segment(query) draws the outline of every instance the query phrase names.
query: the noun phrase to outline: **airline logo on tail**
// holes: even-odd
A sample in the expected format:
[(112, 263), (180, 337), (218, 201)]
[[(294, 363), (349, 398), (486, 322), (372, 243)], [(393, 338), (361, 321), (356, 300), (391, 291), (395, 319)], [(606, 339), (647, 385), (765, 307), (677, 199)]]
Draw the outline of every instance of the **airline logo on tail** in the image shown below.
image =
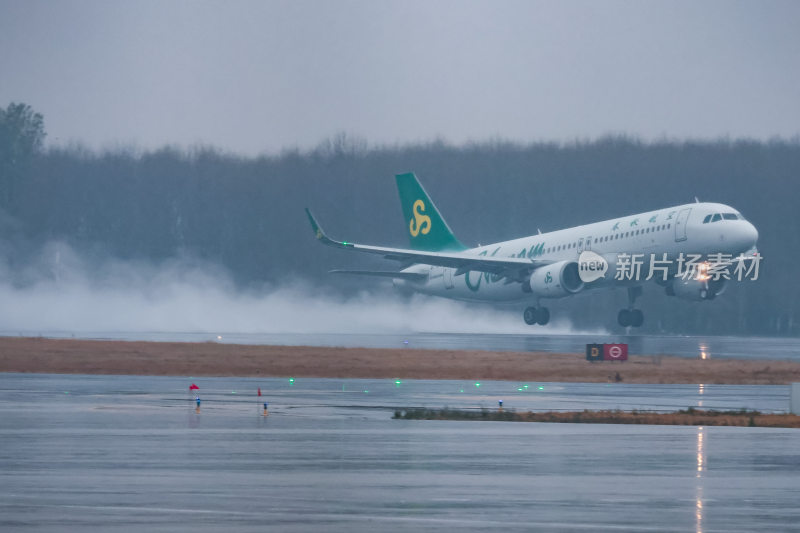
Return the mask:
[(413, 203), (412, 213), (414, 218), (410, 220), (409, 226), (409, 230), (412, 237), (417, 237), (421, 232), (424, 236), (429, 233), (431, 228), (431, 220), (429, 216), (423, 214), (425, 207), (423, 200), (418, 199)]
[(457, 240), (439, 212), (436, 205), (421, 185), (413, 173), (397, 174), (396, 179), (401, 206), (410, 244), (411, 250), (430, 251), (461, 251), (467, 248)]

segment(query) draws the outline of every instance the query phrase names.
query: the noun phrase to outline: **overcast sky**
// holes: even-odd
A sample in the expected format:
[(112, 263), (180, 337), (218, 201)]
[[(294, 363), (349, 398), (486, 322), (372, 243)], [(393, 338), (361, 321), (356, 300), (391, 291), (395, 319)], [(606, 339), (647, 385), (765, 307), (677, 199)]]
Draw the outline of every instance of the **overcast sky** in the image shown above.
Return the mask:
[(361, 137), (373, 144), (428, 140), (439, 137), (455, 143), (497, 137), (520, 141), (589, 139), (609, 133), (624, 133), (645, 138), (795, 137), (800, 131), (800, 1), (579, 2), (362, 1), (229, 1), (221, 2), (84, 0), (80, 1), (0, 0), (0, 107), (12, 101), (28, 103), (44, 115), (50, 143), (80, 142), (96, 149), (130, 144), (140, 148), (202, 143), (245, 154), (274, 153), (286, 147), (308, 148), (341, 131)]

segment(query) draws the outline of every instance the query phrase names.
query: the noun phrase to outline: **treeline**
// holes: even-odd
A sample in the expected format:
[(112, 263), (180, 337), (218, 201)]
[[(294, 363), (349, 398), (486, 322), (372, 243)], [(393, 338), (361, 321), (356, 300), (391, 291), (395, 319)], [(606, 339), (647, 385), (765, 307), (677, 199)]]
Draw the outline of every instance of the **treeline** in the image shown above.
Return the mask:
[[(497, 141), (452, 146), (444, 142), (376, 147), (340, 135), (312, 150), (246, 158), (205, 147), (186, 151), (169, 148), (141, 153), (122, 150), (98, 153), (78, 148), (42, 150), (43, 128), (27, 149), (13, 149), (13, 128), (7, 125), (8, 110), (2, 110), (7, 123), (0, 129), (0, 209), (0, 231), (14, 249), (31, 249), (53, 240), (62, 240), (85, 252), (128, 259), (160, 260), (184, 253), (225, 266), (242, 286), (297, 278), (349, 291), (360, 285), (325, 274), (331, 268), (394, 268), (394, 264), (321, 246), (314, 239), (302, 208), (310, 206), (331, 236), (359, 242), (406, 246), (407, 242), (393, 178), (398, 172), (415, 171), (460, 239), (467, 244), (487, 243), (618, 216), (701, 199), (734, 205), (760, 230), (759, 247), (764, 257), (760, 280), (731, 284), (726, 294), (712, 303), (693, 303), (666, 297), (658, 286), (646, 286), (642, 304), (647, 316), (644, 332), (794, 335), (800, 333), (797, 316), (800, 285), (794, 276), (798, 258), (800, 141), (643, 142), (620, 136), (582, 142), (521, 144)], [(616, 331), (616, 311), (626, 303), (624, 291), (594, 294), (550, 304), (555, 318), (564, 309), (578, 326), (603, 326)], [(28, 108), (30, 121), (38, 116)]]

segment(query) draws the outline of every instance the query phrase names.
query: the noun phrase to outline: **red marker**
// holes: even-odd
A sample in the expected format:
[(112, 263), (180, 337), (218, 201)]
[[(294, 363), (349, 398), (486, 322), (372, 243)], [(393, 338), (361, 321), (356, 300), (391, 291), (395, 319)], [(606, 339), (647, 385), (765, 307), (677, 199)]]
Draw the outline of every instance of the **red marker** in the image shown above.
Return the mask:
[(259, 386), (258, 391), (258, 395), (259, 397), (263, 394), (261, 394), (261, 390)]
[(195, 390), (199, 390), (199, 387), (195, 384), (193, 382), (189, 388), (190, 391)]

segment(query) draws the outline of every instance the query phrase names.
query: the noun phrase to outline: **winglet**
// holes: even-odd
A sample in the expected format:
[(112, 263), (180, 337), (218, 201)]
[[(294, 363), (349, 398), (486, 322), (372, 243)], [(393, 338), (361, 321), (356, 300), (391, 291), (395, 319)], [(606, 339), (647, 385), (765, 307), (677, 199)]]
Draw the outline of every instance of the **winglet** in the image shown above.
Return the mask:
[(336, 241), (329, 238), (324, 232), (319, 224), (316, 220), (313, 215), (308, 208), (304, 208), (307, 215), (313, 230), (315, 233), (316, 238), (324, 244), (329, 245), (343, 247), (352, 246), (352, 243), (342, 242)]

